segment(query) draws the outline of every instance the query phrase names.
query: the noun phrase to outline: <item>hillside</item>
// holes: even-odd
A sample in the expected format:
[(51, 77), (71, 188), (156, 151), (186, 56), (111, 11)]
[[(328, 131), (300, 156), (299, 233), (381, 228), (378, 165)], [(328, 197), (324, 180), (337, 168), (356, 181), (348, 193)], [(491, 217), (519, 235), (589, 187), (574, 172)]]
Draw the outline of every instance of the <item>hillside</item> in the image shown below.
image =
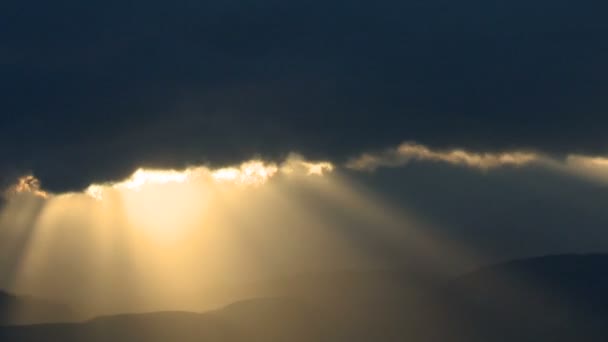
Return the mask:
[(410, 289), (400, 292), (396, 288), (380, 294), (375, 286), (362, 290), (327, 293), (286, 297), (262, 298), (238, 302), (216, 311), (200, 314), (194, 313), (172, 312), (104, 317), (78, 324), (54, 324), (0, 328), (0, 339), (9, 341), (46, 341), (51, 338), (58, 341), (210, 341), (234, 342), (247, 341), (413, 341), (579, 341), (605, 341), (608, 337), (608, 313), (605, 267), (608, 260), (608, 255), (570, 255), (527, 259), (491, 266), (433, 287)]

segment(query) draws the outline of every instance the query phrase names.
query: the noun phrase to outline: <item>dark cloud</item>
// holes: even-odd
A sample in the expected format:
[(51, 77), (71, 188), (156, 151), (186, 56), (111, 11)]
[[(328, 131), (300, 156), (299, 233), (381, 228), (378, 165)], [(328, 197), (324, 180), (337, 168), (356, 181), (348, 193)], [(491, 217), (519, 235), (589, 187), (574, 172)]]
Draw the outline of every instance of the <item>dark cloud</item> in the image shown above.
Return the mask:
[(0, 101), (3, 110), (0, 125), (0, 169), (4, 175), (35, 173), (49, 190), (81, 189), (93, 181), (123, 178), (138, 166), (179, 167), (195, 163), (223, 164), (257, 155), (269, 158), (283, 157), (290, 151), (298, 151), (309, 157), (342, 160), (368, 149), (381, 149), (410, 139), (434, 146), (494, 150), (525, 147), (552, 153), (574, 152), (599, 155), (607, 150), (604, 128), (608, 125), (606, 87), (608, 54), (606, 5), (596, 1), (407, 1), (346, 1), (324, 2), (244, 1), (205, 2), (109, 1), (85, 2), (64, 1), (27, 3), (10, 1), (0, 4)]

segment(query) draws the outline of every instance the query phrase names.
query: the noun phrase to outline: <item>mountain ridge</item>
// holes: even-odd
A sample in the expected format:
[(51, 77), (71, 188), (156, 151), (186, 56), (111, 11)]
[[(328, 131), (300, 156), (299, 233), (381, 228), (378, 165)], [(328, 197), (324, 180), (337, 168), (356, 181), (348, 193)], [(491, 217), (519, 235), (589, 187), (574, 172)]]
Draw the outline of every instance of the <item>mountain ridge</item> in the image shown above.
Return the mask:
[[(308, 296), (284, 296), (249, 299), (230, 304), (220, 309), (199, 313), (168, 311), (140, 314), (129, 314), (99, 317), (80, 323), (0, 327), (0, 339), (14, 341), (40, 341), (52, 339), (70, 342), (83, 341), (195, 341), (199, 340), (225, 342), (258, 341), (368, 341), (372, 340), (393, 341), (407, 340), (420, 342), (441, 341), (463, 342), (468, 341), (571, 341), (583, 339), (587, 341), (605, 341), (608, 337), (608, 293), (589, 291), (586, 286), (595, 286), (598, 290), (605, 290), (603, 265), (608, 265), (608, 254), (570, 254), (514, 260), (484, 267), (479, 270), (453, 279), (441, 286), (404, 293), (371, 293), (342, 291), (338, 287), (333, 293), (315, 294)], [(539, 283), (520, 282), (516, 269), (536, 269), (536, 274), (553, 273), (566, 277), (577, 270), (582, 286), (564, 287), (568, 292), (563, 292), (556, 299), (552, 288), (562, 286), (553, 282), (550, 288), (537, 288)], [(591, 302), (600, 303), (595, 307), (571, 305)], [(596, 283), (591, 281), (594, 277), (600, 280)]]

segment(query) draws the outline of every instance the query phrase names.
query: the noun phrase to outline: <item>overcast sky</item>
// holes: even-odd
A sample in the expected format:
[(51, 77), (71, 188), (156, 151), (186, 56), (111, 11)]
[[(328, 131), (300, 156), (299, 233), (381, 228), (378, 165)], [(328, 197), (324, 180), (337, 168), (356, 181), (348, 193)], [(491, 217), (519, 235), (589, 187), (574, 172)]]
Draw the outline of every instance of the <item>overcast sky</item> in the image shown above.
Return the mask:
[(102, 1), (86, 2), (62, 0), (50, 2), (3, 1), (0, 7), (0, 101), (3, 110), (0, 125), (0, 168), (5, 178), (33, 171), (50, 190), (82, 189), (92, 182), (124, 178), (139, 166), (175, 167), (203, 163), (227, 164), (258, 156), (276, 159), (296, 150), (310, 158), (344, 160), (365, 150), (390, 148), (406, 140), (437, 147), (460, 147), (483, 151), (530, 149), (561, 155), (573, 152), (598, 156), (606, 153), (608, 51), (606, 5), (593, 0), (512, 1), (314, 1)]

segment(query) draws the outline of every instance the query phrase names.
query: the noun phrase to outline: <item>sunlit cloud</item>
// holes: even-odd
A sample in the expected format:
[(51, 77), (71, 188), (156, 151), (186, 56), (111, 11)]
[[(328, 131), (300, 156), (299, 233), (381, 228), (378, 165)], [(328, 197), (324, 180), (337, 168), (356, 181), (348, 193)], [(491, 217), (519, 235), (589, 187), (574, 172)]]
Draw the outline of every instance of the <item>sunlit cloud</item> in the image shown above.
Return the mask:
[(306, 175), (308, 176), (313, 175), (322, 176), (327, 173), (330, 173), (335, 170), (336, 167), (331, 163), (326, 161), (314, 162), (308, 161), (304, 159), (300, 156), (296, 154), (291, 154), (287, 159), (280, 167), (280, 173), (289, 175), (294, 174)]
[(152, 170), (138, 169), (131, 177), (124, 181), (115, 185), (117, 188), (138, 189), (147, 184), (182, 183), (189, 179), (190, 170), (185, 170), (184, 172), (180, 172), (173, 170)]
[(206, 182), (218, 185), (223, 184), (242, 186), (260, 186), (266, 183), (272, 178), (280, 174), (297, 174), (309, 176), (321, 176), (334, 170), (334, 166), (328, 161), (309, 161), (296, 154), (292, 154), (281, 164), (259, 160), (246, 161), (239, 165), (214, 169), (204, 166), (192, 167), (181, 170), (175, 170), (139, 169), (126, 179), (121, 181), (101, 184), (91, 184), (84, 192), (94, 198), (99, 199), (103, 197), (104, 192), (111, 189), (133, 191), (139, 191), (148, 186), (153, 186), (194, 182)]
[(534, 153), (519, 151), (501, 152), (503, 153), (476, 152), (468, 151), (464, 149), (434, 150), (426, 146), (416, 143), (406, 142), (394, 148), (377, 153), (365, 153), (356, 158), (350, 160), (347, 164), (347, 168), (357, 170), (372, 171), (382, 167), (397, 167), (405, 165), (413, 161), (425, 161), (440, 162), (486, 170), (503, 166), (519, 166), (531, 163), (542, 158)]
[(15, 195), (22, 194), (30, 194), (35, 196), (44, 198), (48, 197), (48, 193), (41, 189), (41, 183), (37, 178), (32, 175), (26, 175), (19, 178), (15, 184), (7, 189), (5, 193), (6, 197), (11, 197)]
[[(224, 167), (215, 169), (205, 166), (195, 166), (179, 170), (173, 169), (153, 169), (139, 168), (130, 176), (126, 179), (102, 183), (92, 183), (82, 192), (96, 199), (101, 199), (106, 191), (111, 190), (139, 191), (148, 186), (186, 183), (198, 180), (206, 180), (221, 184), (227, 184), (245, 186), (258, 186), (264, 184), (277, 175), (323, 176), (335, 170), (335, 166), (330, 161), (310, 161), (297, 154), (291, 153), (282, 163), (268, 162), (256, 159), (243, 162), (239, 165)], [(29, 194), (44, 198), (54, 195), (73, 195), (73, 193), (59, 194), (51, 194), (42, 188), (40, 180), (33, 175), (28, 174), (18, 178), (14, 184), (4, 191), (5, 198), (20, 194)]]
[(249, 161), (237, 167), (223, 168), (215, 171), (211, 171), (211, 175), (214, 180), (218, 182), (230, 182), (243, 185), (260, 185), (266, 182), (278, 172), (278, 167), (274, 164), (266, 164), (261, 161)]
[(140, 168), (134, 172), (131, 176), (126, 179), (121, 181), (99, 184), (92, 184), (85, 189), (84, 193), (96, 199), (101, 199), (106, 191), (114, 190), (135, 191), (137, 192), (149, 186), (153, 186), (184, 183), (190, 180), (195, 169), (188, 169), (180, 171), (174, 170), (166, 170), (146, 169)]
[(332, 164), (327, 162), (313, 163), (309, 162), (302, 162), (303, 166), (308, 169), (307, 174), (310, 175), (322, 175), (326, 172), (330, 172), (334, 170), (334, 168)]
[(604, 157), (579, 155), (573, 154), (567, 157), (564, 165), (560, 165), (559, 168), (567, 172), (575, 174), (593, 180), (603, 182), (608, 182), (608, 158)]
[(489, 170), (504, 167), (520, 167), (533, 165), (600, 183), (608, 183), (608, 157), (571, 154), (562, 157), (533, 152), (516, 150), (500, 152), (476, 152), (460, 148), (441, 150), (431, 148), (424, 145), (411, 142), (406, 142), (394, 148), (374, 153), (364, 153), (355, 158), (350, 159), (346, 164), (346, 168), (357, 171), (374, 171), (379, 168), (393, 168), (406, 166), (410, 163), (423, 161), (448, 164), (482, 170)]
[(581, 155), (570, 155), (567, 159), (567, 163), (571, 165), (577, 165), (583, 167), (594, 169), (603, 170), (603, 171), (608, 170), (608, 158), (598, 157), (585, 156)]

